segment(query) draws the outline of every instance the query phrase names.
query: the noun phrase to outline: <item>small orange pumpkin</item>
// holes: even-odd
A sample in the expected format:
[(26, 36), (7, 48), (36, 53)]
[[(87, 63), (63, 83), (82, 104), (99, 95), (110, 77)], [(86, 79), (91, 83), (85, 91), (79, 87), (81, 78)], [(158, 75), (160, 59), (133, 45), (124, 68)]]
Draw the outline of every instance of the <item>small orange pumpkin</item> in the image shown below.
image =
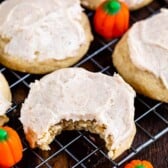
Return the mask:
[(93, 19), (93, 23), (95, 31), (99, 34), (106, 39), (110, 39), (122, 36), (127, 30), (129, 26), (129, 16), (130, 16), (128, 7), (127, 6), (124, 2), (121, 2), (117, 0), (107, 0), (104, 2), (96, 9), (95, 14)]
[(5, 127), (0, 127), (0, 167), (11, 167), (21, 160), (22, 156), (22, 149), (23, 149), (20, 138), (16, 131), (13, 129), (7, 126), (3, 126)]
[(153, 168), (152, 164), (148, 161), (144, 160), (140, 161), (142, 160), (132, 160), (131, 162), (124, 166), (126, 167), (123, 168)]

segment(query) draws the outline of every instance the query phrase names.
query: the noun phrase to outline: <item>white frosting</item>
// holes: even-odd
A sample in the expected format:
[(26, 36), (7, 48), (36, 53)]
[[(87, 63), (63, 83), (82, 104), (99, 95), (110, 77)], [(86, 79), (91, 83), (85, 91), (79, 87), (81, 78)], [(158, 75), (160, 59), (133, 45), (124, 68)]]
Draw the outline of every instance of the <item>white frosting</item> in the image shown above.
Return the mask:
[(161, 79), (167, 89), (168, 89), (168, 36), (168, 10), (164, 8), (160, 13), (155, 15), (152, 17), (142, 21), (135, 23), (128, 33), (128, 42), (130, 53), (130, 57), (133, 63), (139, 68), (143, 70), (148, 71), (152, 73), (157, 77)]
[(1, 4), (0, 9), (0, 33), (2, 37), (7, 38), (12, 40), (8, 43), (5, 48), (5, 52), (12, 56), (17, 56), (27, 60), (35, 59), (41, 61), (48, 59), (54, 59), (59, 60), (75, 56), (80, 45), (84, 44), (86, 40), (84, 30), (81, 24), (80, 25), (82, 11), (79, 0), (66, 0), (62, 1), (58, 0), (20, 0), (7, 0)]
[(7, 100), (1, 92), (0, 90), (0, 116), (5, 114), (6, 110), (10, 107), (11, 103)]
[(48, 130), (52, 126), (58, 123), (63, 119), (76, 121), (83, 120), (95, 120), (101, 124), (105, 124), (107, 128), (105, 131), (106, 139), (109, 134), (114, 138), (113, 145), (110, 149), (115, 149), (123, 143), (130, 135), (134, 127), (134, 101), (135, 93), (131, 87), (123, 81), (123, 80), (119, 75), (115, 75), (112, 77), (99, 73), (93, 73), (80, 68), (69, 68), (56, 71), (42, 78), (41, 80), (31, 84), (31, 88), (28, 97), (22, 106), (20, 119), (23, 125), (25, 133), (29, 128), (35, 132), (40, 142), (40, 138), (44, 141), (44, 136), (51, 136)]
[(138, 5), (144, 1), (145, 0), (121, 0), (127, 3), (126, 4), (130, 7), (137, 5)]

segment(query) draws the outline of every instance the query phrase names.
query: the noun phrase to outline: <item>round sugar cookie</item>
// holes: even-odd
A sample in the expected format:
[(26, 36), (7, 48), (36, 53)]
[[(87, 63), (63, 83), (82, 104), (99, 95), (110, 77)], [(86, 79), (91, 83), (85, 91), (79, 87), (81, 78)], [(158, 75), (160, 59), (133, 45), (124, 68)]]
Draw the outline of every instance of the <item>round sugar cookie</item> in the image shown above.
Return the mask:
[(0, 61), (3, 65), (14, 70), (31, 73), (38, 74), (42, 74), (50, 72), (57, 69), (70, 66), (74, 64), (82, 58), (86, 53), (93, 39), (88, 18), (81, 8), (79, 0), (62, 1), (44, 0), (41, 4), (41, 0), (31, 0), (27, 1), (21, 0), (8, 0), (1, 3), (0, 8), (0, 55), (1, 53)]
[(52, 142), (56, 135), (60, 134), (64, 130), (84, 130), (99, 134), (102, 139), (104, 139), (108, 152), (109, 157), (114, 159), (120, 155), (131, 146), (136, 130), (134, 120), (134, 104), (135, 92), (120, 76), (116, 74), (112, 77), (101, 73), (96, 73), (90, 72), (82, 68), (65, 68), (53, 72), (44, 76), (43, 78), (35, 82), (30, 85), (30, 91), (21, 109), (21, 115), (20, 119), (22, 123), (27, 140), (32, 148), (38, 147), (44, 150), (50, 149), (49, 144)]
[(10, 106), (11, 104), (11, 93), (8, 83), (5, 78), (4, 75), (3, 76), (1, 72), (0, 74), (0, 126), (2, 126), (6, 121), (7, 123), (8, 119), (5, 114), (5, 113)]
[(132, 85), (137, 92), (146, 96), (153, 99), (168, 103), (168, 45), (167, 47), (168, 39), (167, 33), (168, 25), (168, 10), (164, 9), (159, 13), (145, 20), (140, 21), (134, 24), (126, 34), (122, 38), (116, 46), (112, 55), (113, 63), (117, 70), (124, 79), (131, 85)]

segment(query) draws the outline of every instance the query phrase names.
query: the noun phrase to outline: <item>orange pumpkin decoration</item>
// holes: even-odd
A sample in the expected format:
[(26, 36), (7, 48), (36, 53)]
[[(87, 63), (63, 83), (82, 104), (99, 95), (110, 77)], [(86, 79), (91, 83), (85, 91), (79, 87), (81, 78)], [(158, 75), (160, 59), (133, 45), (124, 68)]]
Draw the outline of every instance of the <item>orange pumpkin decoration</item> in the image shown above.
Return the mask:
[(124, 168), (153, 168), (152, 164), (148, 161), (144, 160), (140, 161), (142, 160), (132, 160), (131, 162), (127, 164)]
[(7, 126), (3, 126), (5, 127), (0, 127), (0, 167), (11, 167), (21, 160), (22, 156), (22, 151), (23, 147), (22, 146), (21, 141), (16, 131), (13, 129)]
[(96, 32), (106, 39), (110, 39), (122, 36), (127, 30), (129, 26), (129, 16), (130, 16), (128, 7), (127, 6), (124, 2), (121, 2), (117, 0), (108, 0), (104, 2), (96, 9), (93, 22), (94, 26)]

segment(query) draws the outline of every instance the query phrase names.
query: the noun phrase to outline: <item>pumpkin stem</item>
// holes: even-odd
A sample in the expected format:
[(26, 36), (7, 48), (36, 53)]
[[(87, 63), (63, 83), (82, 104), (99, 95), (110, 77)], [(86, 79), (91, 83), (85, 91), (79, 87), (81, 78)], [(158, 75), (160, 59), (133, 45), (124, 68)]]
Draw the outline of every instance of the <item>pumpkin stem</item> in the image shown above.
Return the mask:
[(0, 129), (0, 141), (6, 140), (8, 135), (7, 133), (8, 132), (3, 129)]
[(121, 5), (119, 1), (117, 0), (108, 0), (105, 4), (105, 9), (108, 13), (113, 14), (114, 14), (118, 13), (121, 7)]
[(134, 168), (144, 168), (146, 167), (142, 165), (138, 165)]

